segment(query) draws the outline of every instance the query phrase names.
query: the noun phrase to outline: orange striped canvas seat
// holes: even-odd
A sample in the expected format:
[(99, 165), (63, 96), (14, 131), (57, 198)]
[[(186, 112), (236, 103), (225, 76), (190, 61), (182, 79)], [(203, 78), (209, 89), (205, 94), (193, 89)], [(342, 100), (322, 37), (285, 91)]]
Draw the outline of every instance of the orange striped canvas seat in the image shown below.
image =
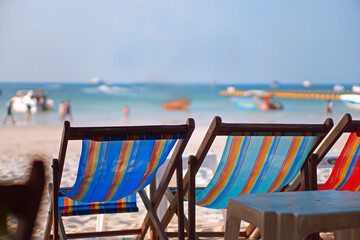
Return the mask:
[(197, 191), (196, 202), (197, 205), (211, 208), (226, 208), (228, 199), (243, 194), (273, 192), (289, 184), (296, 176), (299, 172), (310, 151), (316, 137), (320, 136), (324, 136), (324, 132), (302, 132), (290, 134), (283, 132), (277, 133), (269, 132), (269, 136), (229, 136), (219, 165), (213, 177), (210, 182), (201, 193)]
[[(215, 117), (204, 139), (195, 155), (189, 158), (190, 164), (188, 173), (184, 179), (184, 183), (189, 185), (189, 226), (195, 226), (195, 209), (194, 205), (217, 209), (227, 208), (228, 199), (242, 194), (263, 193), (278, 191), (286, 187), (289, 183), (293, 181), (303, 168), (309, 164), (309, 158), (321, 141), (333, 126), (333, 123), (331, 119), (326, 120), (323, 124), (274, 124), (260, 123), (252, 124), (248, 123), (244, 124), (238, 123), (222, 123), (221, 118)], [(201, 190), (195, 189), (195, 176), (215, 139), (220, 136), (227, 136), (227, 141), (223, 151), (222, 156), (216, 171), (213, 177), (205, 188)], [(218, 237), (223, 236), (223, 233), (213, 233), (212, 237)], [(191, 233), (193, 238), (195, 235), (194, 228)], [(303, 182), (304, 187), (309, 183)], [(197, 233), (200, 237), (202, 233)]]
[(324, 185), (320, 186), (318, 190), (337, 190), (344, 191), (342, 190), (355, 191), (359, 191), (360, 187), (360, 163), (359, 159), (360, 155), (360, 138), (357, 133), (351, 133), (340, 155), (337, 160), (335, 165), (329, 178)]
[(338, 139), (343, 133), (350, 133), (343, 148), (327, 181), (323, 185), (318, 187), (319, 190), (360, 191), (360, 121), (352, 120), (350, 113), (345, 115), (335, 128), (329, 135), (328, 139), (323, 142), (316, 153), (318, 157), (318, 164), (321, 160), (328, 152)]

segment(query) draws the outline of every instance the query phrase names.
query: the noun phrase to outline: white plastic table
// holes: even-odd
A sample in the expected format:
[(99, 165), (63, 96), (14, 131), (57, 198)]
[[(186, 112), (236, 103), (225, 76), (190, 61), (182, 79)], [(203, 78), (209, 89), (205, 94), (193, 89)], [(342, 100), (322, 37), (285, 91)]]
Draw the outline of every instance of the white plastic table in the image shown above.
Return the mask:
[(225, 235), (225, 239), (230, 240), (238, 239), (240, 224), (241, 220), (251, 223), (259, 227), (263, 240), (286, 240), (290, 239), (299, 240), (303, 239), (310, 233), (335, 231), (335, 238), (351, 240), (360, 239), (360, 192), (338, 191), (300, 191), (298, 192), (285, 192), (257, 194), (246, 194), (230, 199), (227, 210), (227, 215)]

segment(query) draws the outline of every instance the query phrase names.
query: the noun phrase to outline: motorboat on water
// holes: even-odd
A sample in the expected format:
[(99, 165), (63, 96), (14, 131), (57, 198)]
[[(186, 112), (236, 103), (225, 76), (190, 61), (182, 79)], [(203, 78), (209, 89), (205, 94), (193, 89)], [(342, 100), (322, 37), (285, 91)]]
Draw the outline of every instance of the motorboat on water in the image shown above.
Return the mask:
[(353, 85), (352, 87), (352, 91), (355, 93), (360, 93), (360, 86), (358, 85)]
[(354, 109), (359, 109), (360, 111), (360, 95), (358, 94), (344, 94), (340, 95), (339, 99), (344, 102), (347, 107)]
[(97, 76), (93, 77), (91, 80), (90, 78), (90, 83), (93, 84), (98, 85), (105, 84), (105, 81), (101, 79)]
[(278, 89), (280, 87), (280, 83), (278, 81), (274, 81), (270, 84), (270, 88), (274, 89)]
[(31, 113), (35, 113), (41, 111), (48, 111), (53, 109), (54, 108), (54, 104), (53, 100), (48, 98), (46, 93), (41, 89), (39, 89), (34, 92), (33, 90), (20, 90), (16, 92), (16, 96), (13, 96), (12, 99), (13, 100), (12, 107), (13, 111), (17, 112), (26, 113), (30, 107), (30, 109)]
[(305, 87), (309, 87), (313, 84), (308, 80), (304, 80), (306, 81), (303, 81), (302, 85)]
[(341, 92), (345, 91), (345, 87), (344, 86), (339, 84), (335, 84), (333, 88), (333, 91), (336, 92)]
[(178, 99), (174, 100), (166, 101), (162, 104), (165, 109), (170, 110), (187, 110), (190, 103), (190, 100), (188, 99)]
[(265, 111), (276, 110), (280, 110), (283, 108), (282, 104), (276, 101), (271, 97), (265, 96), (263, 91), (259, 90), (250, 90), (246, 92), (246, 94), (242, 97), (235, 97), (231, 98), (232, 102), (234, 103), (237, 108), (247, 110), (256, 110)]

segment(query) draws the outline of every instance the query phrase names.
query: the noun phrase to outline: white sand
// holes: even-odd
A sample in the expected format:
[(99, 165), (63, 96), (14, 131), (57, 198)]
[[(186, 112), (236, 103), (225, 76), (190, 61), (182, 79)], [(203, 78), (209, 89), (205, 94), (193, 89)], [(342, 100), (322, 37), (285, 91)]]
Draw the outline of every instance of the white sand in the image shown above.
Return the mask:
[[(31, 165), (31, 160), (35, 156), (41, 156), (44, 160), (46, 167), (46, 179), (49, 183), (51, 176), (51, 160), (57, 156), (59, 149), (62, 131), (62, 127), (10, 126), (2, 127), (0, 129), (0, 181), (20, 181), (26, 178)], [(138, 198), (140, 213), (114, 214), (108, 215), (106, 219), (106, 229), (137, 228), (141, 223), (145, 213), (145, 209), (139, 197)], [(197, 230), (210, 231), (220, 231), (224, 229), (223, 213), (219, 210), (216, 211), (203, 208), (197, 208)], [(62, 182), (62, 186), (69, 186), (73, 183), (77, 167), (77, 161), (79, 158), (81, 141), (78, 141), (68, 146), (68, 157), (66, 161)], [(82, 217), (70, 217), (64, 218), (67, 232), (86, 231), (95, 231), (96, 225), (96, 216), (84, 216)], [(50, 202), (46, 183), (46, 188), (33, 235), (35, 239), (42, 239), (47, 217)], [(208, 128), (206, 127), (197, 126), (195, 131), (185, 151), (184, 155), (194, 154), (198, 148)], [(222, 138), (215, 142), (209, 153), (216, 153), (218, 160), (225, 143), (225, 138)], [(200, 177), (199, 182), (203, 182), (212, 175), (210, 169), (203, 168), (199, 175)], [(329, 174), (329, 170), (320, 170), (319, 177), (320, 181), (325, 181)], [(176, 230), (176, 224), (172, 223), (168, 230)], [(330, 240), (332, 238), (331, 234), (327, 234)], [(338, 152), (340, 148), (333, 150)]]

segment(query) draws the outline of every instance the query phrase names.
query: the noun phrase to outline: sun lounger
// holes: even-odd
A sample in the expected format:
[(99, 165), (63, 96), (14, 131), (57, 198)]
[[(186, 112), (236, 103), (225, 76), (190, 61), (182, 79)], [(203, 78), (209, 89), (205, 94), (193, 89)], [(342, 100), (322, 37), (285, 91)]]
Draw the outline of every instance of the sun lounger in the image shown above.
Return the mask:
[(318, 186), (318, 190), (337, 190), (342, 191), (346, 190), (351, 191), (359, 191), (360, 189), (360, 125), (360, 120), (352, 120), (351, 114), (345, 114), (339, 123), (335, 126), (333, 131), (329, 135), (321, 144), (315, 154), (315, 158), (314, 165), (317, 166), (337, 141), (344, 133), (349, 135), (343, 148), (327, 181), (322, 186)]
[[(215, 118), (208, 131), (195, 156), (189, 158), (190, 170), (184, 178), (184, 183), (185, 187), (189, 185), (189, 223), (187, 227), (190, 235), (190, 239), (195, 239), (202, 235), (199, 233), (195, 234), (195, 205), (211, 208), (219, 209), (227, 207), (228, 199), (242, 194), (261, 193), (280, 191), (284, 188), (301, 172), (302, 178), (302, 186), (305, 190), (310, 186), (308, 174), (309, 157), (332, 127), (333, 123), (331, 119), (326, 120), (323, 124), (256, 124), (222, 123), (220, 116)], [(227, 136), (227, 142), (221, 160), (214, 176), (208, 185), (202, 190), (195, 190), (195, 175), (199, 169), (213, 142), (217, 136)], [(223, 232), (217, 233), (206, 233), (208, 237), (223, 236)], [(246, 236), (245, 232), (241, 236)]]
[[(177, 183), (182, 193), (182, 167), (181, 156), (194, 128), (194, 121), (190, 118), (186, 124), (178, 125), (108, 127), (70, 127), (70, 122), (65, 122), (59, 157), (53, 161), (53, 182), (49, 187), (51, 199), (51, 205), (45, 233), (45, 239), (58, 239), (109, 236), (120, 235), (141, 235), (147, 232), (142, 229), (125, 229), (112, 231), (79, 233), (67, 234), (61, 217), (87, 214), (132, 212), (137, 210), (135, 195), (138, 192), (148, 212), (156, 234), (161, 239), (167, 239), (165, 231), (156, 214), (156, 210), (175, 170), (178, 177)], [(71, 188), (59, 188), (65, 163), (67, 146), (72, 140), (82, 140), (82, 149), (76, 181)], [(157, 189), (151, 191), (150, 200), (144, 190), (153, 180), (158, 169), (171, 152), (171, 158)], [(183, 222), (183, 206), (179, 205), (179, 223)], [(184, 227), (180, 223), (178, 229), (183, 237)], [(51, 236), (51, 227), (54, 231)]]

